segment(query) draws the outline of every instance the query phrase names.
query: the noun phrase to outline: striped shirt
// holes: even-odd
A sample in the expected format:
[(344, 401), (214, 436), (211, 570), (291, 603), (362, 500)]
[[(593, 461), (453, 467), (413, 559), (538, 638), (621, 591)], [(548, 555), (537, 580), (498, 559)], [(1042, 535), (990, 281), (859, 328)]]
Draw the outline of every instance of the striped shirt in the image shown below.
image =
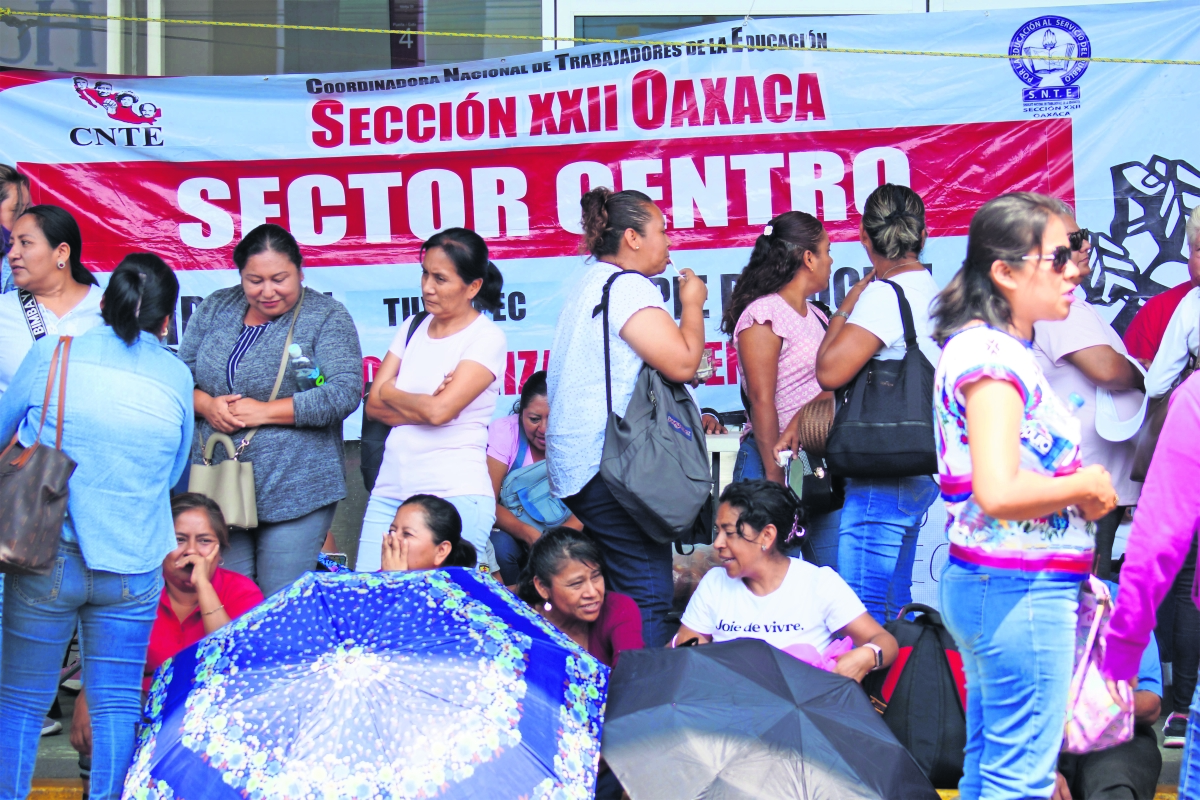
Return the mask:
[(226, 375), (230, 391), (233, 391), (234, 380), (236, 371), (241, 358), (245, 355), (270, 325), (270, 322), (253, 326), (243, 325), (227, 363)]

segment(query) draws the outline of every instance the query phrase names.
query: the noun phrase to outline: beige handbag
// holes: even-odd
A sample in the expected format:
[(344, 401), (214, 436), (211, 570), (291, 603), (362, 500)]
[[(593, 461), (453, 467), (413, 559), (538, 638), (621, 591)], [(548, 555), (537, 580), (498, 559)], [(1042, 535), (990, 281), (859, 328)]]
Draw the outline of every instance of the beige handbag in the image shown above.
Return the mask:
[[(208, 439), (204, 447), (202, 464), (192, 464), (187, 491), (204, 495), (216, 502), (221, 509), (227, 525), (238, 528), (251, 529), (258, 527), (254, 474), (252, 462), (239, 460), (257, 431), (258, 427), (248, 430), (240, 443), (235, 447), (231, 436), (215, 431)], [(304, 288), (295, 307), (274, 386), (268, 402), (275, 400), (279, 392), (288, 362), (288, 350), (293, 340), (294, 329), (304, 298)], [(217, 464), (212, 463), (217, 443), (224, 444), (228, 458)]]

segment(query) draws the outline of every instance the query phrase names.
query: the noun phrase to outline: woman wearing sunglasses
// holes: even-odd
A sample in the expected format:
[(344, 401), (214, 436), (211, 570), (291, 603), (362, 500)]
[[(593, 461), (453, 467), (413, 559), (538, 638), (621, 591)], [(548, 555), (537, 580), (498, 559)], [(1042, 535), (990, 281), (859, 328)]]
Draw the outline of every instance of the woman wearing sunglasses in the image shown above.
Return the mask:
[[(1095, 548), (1096, 560), (1094, 573), (1105, 581), (1111, 577), (1111, 555), (1116, 531), (1127, 508), (1136, 504), (1142, 485), (1130, 479), (1136, 441), (1111, 442), (1101, 437), (1096, 428), (1096, 389), (1104, 389), (1110, 392), (1121, 420), (1134, 417), (1143, 402), (1143, 374), (1135, 367), (1120, 337), (1089, 303), (1075, 295), (1066, 319), (1038, 321), (1034, 327), (1033, 352), (1044, 374), (1059, 398), (1075, 406), (1075, 415), (1081, 422), (1080, 450), (1083, 464), (1100, 464), (1108, 470), (1119, 499), (1119, 506), (1097, 523)], [(1071, 207), (1056, 199), (1054, 205), (1067, 231), (1072, 262), (1078, 270), (1077, 283), (1084, 283), (1091, 273), (1089, 231), (1079, 228)]]
[(960, 794), (963, 800), (1010, 800), (1052, 797), (1073, 662), (1078, 588), (1092, 567), (1094, 524), (1117, 505), (1117, 495), (1104, 466), (1080, 464), (1080, 423), (1047, 381), (1030, 348), (1035, 322), (1066, 319), (1080, 272), (1071, 255), (1066, 228), (1051, 197), (1014, 192), (982, 205), (971, 222), (964, 265), (935, 301), (935, 337), (944, 349), (934, 379), (934, 410), (941, 493), (946, 506), (949, 559), (938, 584), (943, 618), (960, 651), (967, 680), (967, 742)]

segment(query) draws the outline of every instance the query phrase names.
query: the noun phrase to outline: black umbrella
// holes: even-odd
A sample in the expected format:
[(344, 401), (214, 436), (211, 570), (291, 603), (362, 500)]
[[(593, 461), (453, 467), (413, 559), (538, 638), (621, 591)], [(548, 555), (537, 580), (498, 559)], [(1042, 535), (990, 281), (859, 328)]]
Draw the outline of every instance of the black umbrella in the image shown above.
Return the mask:
[(858, 683), (810, 666), (760, 640), (748, 639), (697, 647), (625, 651), (611, 677), (601, 753), (633, 800), (763, 798), (936, 800), (939, 795), (872, 706)]

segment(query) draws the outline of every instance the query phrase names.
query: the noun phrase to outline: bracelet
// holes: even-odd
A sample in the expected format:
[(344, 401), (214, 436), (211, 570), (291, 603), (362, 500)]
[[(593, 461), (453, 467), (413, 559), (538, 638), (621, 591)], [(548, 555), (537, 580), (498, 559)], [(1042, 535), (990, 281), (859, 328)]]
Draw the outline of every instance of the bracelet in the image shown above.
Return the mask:
[(214, 614), (224, 609), (223, 603), (216, 608), (209, 611), (202, 612), (202, 616), (209, 616)]
[(842, 310), (838, 310), (833, 314), (831, 318), (842, 317), (849, 320), (850, 314)]

